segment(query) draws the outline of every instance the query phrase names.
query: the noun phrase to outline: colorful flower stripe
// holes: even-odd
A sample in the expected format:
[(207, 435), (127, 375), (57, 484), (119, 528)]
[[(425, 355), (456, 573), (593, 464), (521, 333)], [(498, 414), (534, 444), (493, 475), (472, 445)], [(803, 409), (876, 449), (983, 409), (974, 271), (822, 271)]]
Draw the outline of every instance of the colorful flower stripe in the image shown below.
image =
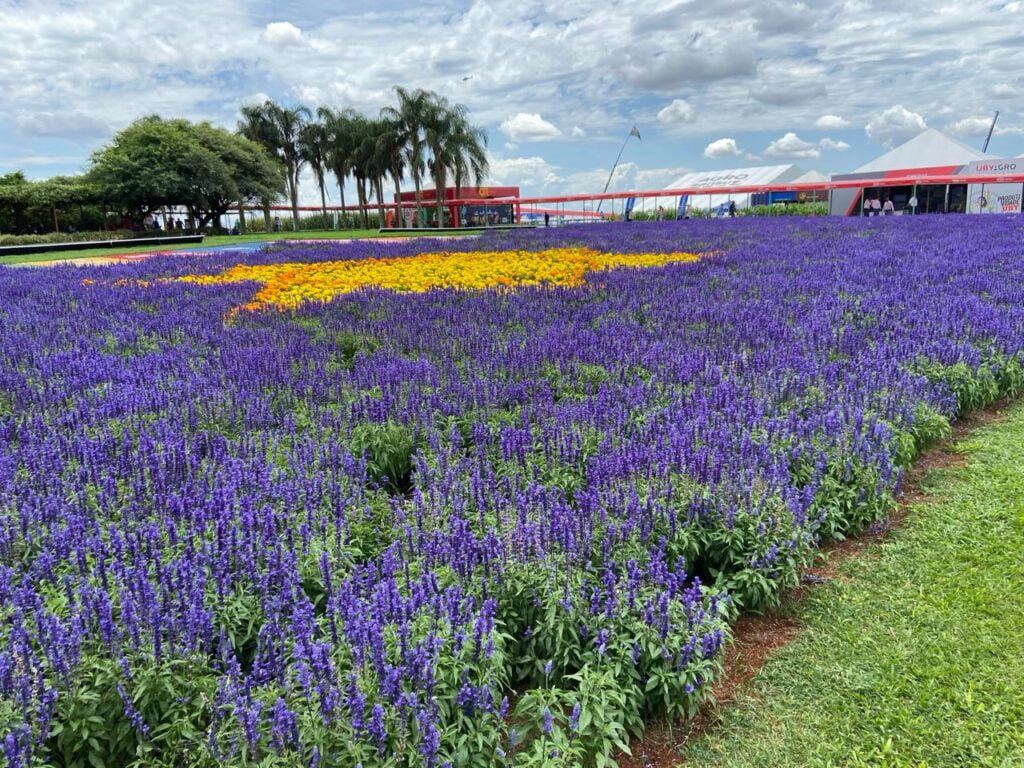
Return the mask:
[(683, 252), (622, 254), (599, 252), (590, 248), (570, 247), (538, 251), (450, 252), (426, 253), (409, 257), (331, 261), (315, 263), (284, 263), (264, 265), (238, 264), (220, 275), (196, 275), (179, 278), (188, 282), (211, 284), (251, 281), (260, 282), (264, 286), (245, 308), (252, 309), (271, 304), (281, 307), (294, 307), (308, 300), (327, 301), (338, 295), (366, 287), (377, 287), (402, 292), (423, 292), (440, 288), (480, 289), (492, 287), (543, 284), (571, 286), (580, 284), (587, 273), (611, 268), (661, 266), (671, 262), (687, 262), (699, 260), (699, 254)]

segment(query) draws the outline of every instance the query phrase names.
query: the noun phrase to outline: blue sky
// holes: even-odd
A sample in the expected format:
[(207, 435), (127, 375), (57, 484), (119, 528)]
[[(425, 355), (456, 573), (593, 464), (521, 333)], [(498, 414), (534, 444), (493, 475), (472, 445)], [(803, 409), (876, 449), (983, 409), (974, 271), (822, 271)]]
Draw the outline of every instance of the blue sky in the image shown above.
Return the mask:
[[(217, 0), (89, 0), (0, 0), (0, 174), (20, 168), (33, 177), (83, 170), (91, 153), (134, 119), (151, 112), (234, 126), (240, 105), (271, 97), (288, 104), (350, 106), (372, 114), (393, 100), (392, 86), (426, 87), (464, 104), (489, 134), (493, 183), (520, 184), (527, 193), (587, 192), (602, 188), (616, 154), (634, 122), (643, 138), (629, 142), (612, 188), (655, 188), (669, 184), (688, 170), (789, 163), (828, 173), (851, 170), (928, 125), (980, 147), (994, 110), (1002, 112), (989, 152), (1003, 157), (1024, 154), (1024, 1), (932, 2), (668, 0), (654, 4), (608, 0), (442, 0), (438, 2), (330, 3)], [(304, 199), (314, 199), (312, 184), (306, 184)]]

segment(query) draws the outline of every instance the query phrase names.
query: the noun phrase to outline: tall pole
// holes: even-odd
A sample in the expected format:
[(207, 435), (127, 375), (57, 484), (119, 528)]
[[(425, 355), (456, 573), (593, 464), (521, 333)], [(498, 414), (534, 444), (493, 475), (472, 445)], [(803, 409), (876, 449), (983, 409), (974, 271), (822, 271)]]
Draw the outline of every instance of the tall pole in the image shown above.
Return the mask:
[[(640, 135), (635, 123), (631, 130), (627, 136), (617, 156), (603, 190), (602, 194), (606, 194), (609, 187), (615, 171), (630, 137), (635, 136), (640, 140)], [(597, 212), (600, 212), (601, 205), (604, 201), (602, 200), (598, 202)]]
[(982, 150), (983, 153), (986, 153), (994, 130), (995, 125), (999, 115), (999, 111), (997, 110), (994, 116), (991, 124), (985, 141)]

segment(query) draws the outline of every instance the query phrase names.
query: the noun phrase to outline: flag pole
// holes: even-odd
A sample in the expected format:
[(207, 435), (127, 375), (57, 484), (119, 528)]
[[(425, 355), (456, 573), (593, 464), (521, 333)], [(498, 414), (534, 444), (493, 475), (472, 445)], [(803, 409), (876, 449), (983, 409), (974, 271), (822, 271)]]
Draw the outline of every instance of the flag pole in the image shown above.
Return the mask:
[[(640, 134), (635, 124), (634, 124), (631, 130), (628, 134), (616, 158), (602, 193), (602, 194), (606, 194), (615, 171), (630, 137), (635, 136), (640, 139)], [(597, 212), (600, 212), (601, 204), (603, 203), (603, 199), (598, 202)]]

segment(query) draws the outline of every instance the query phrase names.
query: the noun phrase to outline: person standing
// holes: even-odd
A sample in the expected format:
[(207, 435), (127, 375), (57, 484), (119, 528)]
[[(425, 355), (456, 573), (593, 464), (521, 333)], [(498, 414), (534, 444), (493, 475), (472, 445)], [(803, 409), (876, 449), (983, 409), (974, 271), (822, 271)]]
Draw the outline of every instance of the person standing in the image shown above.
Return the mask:
[(882, 209), (881, 203), (880, 199), (876, 197), (871, 200), (872, 215), (877, 216), (881, 215)]
[(908, 202), (908, 206), (911, 211), (911, 215), (915, 215), (918, 204), (918, 200), (915, 194), (911, 196)]
[(882, 207), (883, 215), (888, 216), (894, 215), (895, 211), (893, 201), (887, 197)]
[(730, 218), (735, 218), (737, 213), (737, 208), (735, 202), (730, 200), (728, 208), (728, 214)]

